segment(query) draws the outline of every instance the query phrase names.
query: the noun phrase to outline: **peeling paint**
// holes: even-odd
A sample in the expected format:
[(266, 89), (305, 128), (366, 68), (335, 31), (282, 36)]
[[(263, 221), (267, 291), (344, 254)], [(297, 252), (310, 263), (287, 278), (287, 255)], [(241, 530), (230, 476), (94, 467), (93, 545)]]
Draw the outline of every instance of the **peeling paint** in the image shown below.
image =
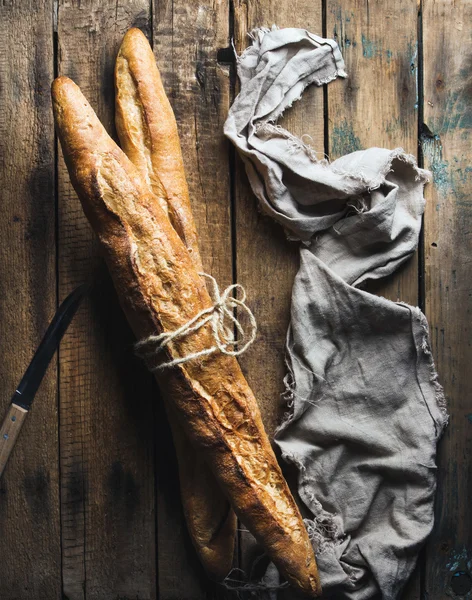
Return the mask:
[(367, 58), (373, 58), (378, 55), (379, 51), (376, 42), (369, 39), (362, 34), (361, 38), (362, 44), (363, 56)]
[[(443, 155), (442, 144), (440, 136), (431, 132), (428, 127), (424, 126), (420, 139), (424, 156), (427, 161), (426, 165), (431, 171), (433, 175), (433, 182), (439, 194), (444, 197), (453, 195), (456, 206), (469, 209), (472, 207), (472, 200), (470, 196), (469, 188), (472, 182), (472, 166), (463, 166), (463, 160), (455, 155), (450, 161), (443, 159)], [(439, 203), (435, 209), (439, 210)]]
[(407, 55), (410, 56), (410, 73), (414, 76), (415, 80), (415, 103), (414, 107), (417, 111), (419, 102), (419, 89), (418, 66), (418, 43), (417, 41), (413, 44), (410, 40), (407, 45)]
[(385, 132), (390, 135), (393, 134), (393, 135), (397, 135), (400, 130), (401, 132), (403, 128), (404, 130), (405, 124), (400, 117), (396, 117), (389, 120), (387, 121), (385, 127)]
[(357, 151), (362, 149), (360, 139), (355, 134), (353, 130), (352, 125), (347, 122), (347, 120), (343, 120), (340, 124), (334, 127), (331, 136), (331, 149), (334, 157), (338, 157), (348, 153)]
[(437, 78), (436, 85), (441, 95), (441, 105), (444, 109), (431, 122), (431, 126), (437, 131), (445, 132), (451, 130), (465, 130), (466, 132), (472, 128), (472, 106), (470, 102), (470, 97), (472, 93), (472, 72), (469, 65), (465, 68), (461, 68), (458, 74), (454, 75), (445, 74), (444, 78)]
[(470, 567), (470, 563), (469, 554), (468, 550), (464, 547), (461, 551), (452, 550), (450, 554), (449, 559), (446, 564), (446, 568), (451, 572), (455, 572), (459, 568), (468, 570)]
[(472, 167), (468, 166), (463, 169), (461, 168), (456, 169), (456, 172), (458, 177), (461, 184), (466, 184), (470, 181), (472, 171)]
[(472, 581), (471, 570), (472, 562), (470, 552), (464, 546), (462, 550), (451, 550), (445, 566), (451, 575), (444, 578), (445, 586), (444, 590), (447, 596), (455, 598), (459, 596), (465, 600), (472, 600)]
[(433, 182), (440, 194), (444, 195), (451, 190), (451, 174), (449, 170), (449, 162), (442, 159), (442, 144), (439, 135), (434, 134), (428, 129), (421, 134), (420, 139), (423, 153), (428, 162), (428, 166), (433, 174)]
[(442, 126), (445, 129), (472, 129), (472, 111), (470, 103), (470, 99), (467, 93), (467, 89), (460, 88), (449, 94), (443, 119)]

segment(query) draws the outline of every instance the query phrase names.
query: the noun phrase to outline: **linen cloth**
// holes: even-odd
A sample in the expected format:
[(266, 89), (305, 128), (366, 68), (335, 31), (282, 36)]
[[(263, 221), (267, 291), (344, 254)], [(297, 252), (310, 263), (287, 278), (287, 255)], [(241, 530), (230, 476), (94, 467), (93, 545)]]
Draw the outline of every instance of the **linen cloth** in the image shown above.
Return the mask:
[(345, 76), (343, 59), (336, 43), (300, 29), (274, 29), (254, 29), (251, 45), (237, 60), (241, 89), (230, 110), (224, 129), (245, 163), (247, 174), (262, 211), (282, 224), (290, 238), (300, 240), (300, 268), (293, 285), (291, 319), (286, 345), (288, 415), (274, 436), (284, 458), (298, 468), (298, 492), (311, 517), (305, 521), (315, 546), (324, 595), (359, 600), (381, 597), (390, 600), (398, 597), (416, 562), (418, 552), (432, 528), (436, 472), (435, 457), (437, 441), (447, 421), (445, 404), (430, 352), (426, 319), (418, 308), (390, 301), (359, 289), (361, 282), (386, 276), (409, 258), (417, 247), (424, 205), (423, 188), (429, 174), (417, 167), (414, 158), (397, 149), (374, 148), (349, 154), (330, 163), (318, 159), (315, 151), (275, 122), (309, 84), (320, 85)]

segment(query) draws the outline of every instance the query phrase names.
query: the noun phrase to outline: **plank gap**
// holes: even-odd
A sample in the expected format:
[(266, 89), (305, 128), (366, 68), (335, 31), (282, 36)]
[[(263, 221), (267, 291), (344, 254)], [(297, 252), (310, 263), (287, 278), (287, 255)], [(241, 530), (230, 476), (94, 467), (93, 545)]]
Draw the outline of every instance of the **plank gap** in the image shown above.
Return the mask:
[[(418, 46), (417, 55), (417, 92), (418, 96), (417, 103), (417, 161), (420, 168), (424, 168), (424, 158), (421, 143), (421, 135), (424, 119), (424, 91), (423, 87), (424, 73), (423, 34), (423, 0), (419, 0), (417, 20), (417, 42)], [(423, 216), (421, 227), (418, 246), (418, 305), (422, 312), (425, 313), (425, 255), (424, 251), (425, 235), (425, 221)], [(419, 574), (419, 580), (418, 585), (420, 598), (424, 598), (425, 591), (426, 571), (426, 546), (424, 546), (420, 552), (416, 569)]]
[[(11, 396), (41, 340), (56, 308), (55, 286), (56, 252), (54, 160), (54, 130), (49, 98), (49, 85), (54, 73), (53, 58), (53, 0), (26, 1), (22, 2), (2, 2), (0, 6), (0, 100), (2, 108), (0, 116), (0, 135), (2, 218), (0, 225), (0, 277), (3, 289), (0, 299), (0, 321), (2, 325), (2, 346), (0, 353), (2, 367), (0, 413), (2, 417), (8, 408)], [(58, 600), (61, 596), (60, 561), (59, 498), (57, 472), (57, 356), (54, 356), (38, 391), (32, 408), (0, 482), (0, 534), (2, 542), (0, 553), (0, 597), (4, 600), (33, 598)]]
[[(324, 145), (323, 150), (325, 159), (329, 157), (329, 119), (328, 84), (323, 84), (323, 133)], [(322, 14), (322, 38), (328, 38), (327, 29), (327, 0), (322, 0), (322, 4), (321, 8)]]
[[(55, 253), (55, 299), (56, 311), (59, 306), (60, 297), (59, 282), (59, 174), (59, 155), (58, 138), (54, 127), (53, 133), (54, 141), (54, 171), (53, 175), (54, 185)], [(56, 379), (57, 383), (56, 392), (57, 420), (57, 466), (58, 488), (58, 504), (61, 508), (63, 500), (62, 487), (61, 456), (61, 430), (60, 407), (60, 385), (61, 379), (60, 375), (61, 347), (59, 344), (56, 355)], [(58, 62), (58, 32), (57, 28), (58, 10), (58, 1), (54, 0), (52, 7), (53, 17), (52, 37), (53, 43), (53, 77), (56, 78), (59, 71)], [(62, 528), (62, 510), (59, 510), (60, 577), (60, 583), (61, 595), (64, 595), (63, 552), (64, 554)]]
[[(424, 120), (424, 84), (423, 31), (422, 21), (423, 9), (423, 0), (419, 0), (418, 10), (417, 31), (418, 54), (417, 57), (417, 86), (418, 94), (417, 107), (418, 123), (417, 121), (418, 131), (417, 135), (418, 139), (417, 149), (418, 166), (424, 168), (424, 157), (421, 142)], [(424, 229), (425, 223), (424, 218), (422, 219), (418, 248), (418, 305), (423, 313), (425, 310), (425, 280), (424, 276), (425, 268), (425, 255), (424, 251), (425, 235)]]
[[(238, 283), (237, 262), (237, 232), (236, 213), (237, 209), (236, 194), (236, 151), (234, 145), (228, 141), (229, 192), (230, 200), (230, 212), (231, 246), (232, 282), (234, 284)], [(236, 59), (228, 63), (229, 73), (229, 106), (230, 108), (235, 100), (238, 82), (236, 64)], [(232, 45), (232, 41), (235, 35), (235, 18), (234, 1), (230, 0), (228, 10), (228, 50), (234, 52)], [(242, 563), (242, 536), (241, 532), (242, 524), (238, 517), (237, 524), (235, 562), (237, 567), (241, 569)], [(237, 334), (235, 325), (233, 328), (233, 335)]]

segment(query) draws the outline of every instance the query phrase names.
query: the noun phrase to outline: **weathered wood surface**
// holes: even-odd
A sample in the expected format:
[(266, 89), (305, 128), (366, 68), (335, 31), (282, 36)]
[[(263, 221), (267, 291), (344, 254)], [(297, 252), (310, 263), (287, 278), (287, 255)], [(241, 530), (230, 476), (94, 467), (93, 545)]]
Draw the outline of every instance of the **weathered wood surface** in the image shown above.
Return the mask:
[[(168, 427), (155, 384), (132, 353), (132, 338), (65, 169), (59, 149), (55, 149), (48, 88), (55, 71), (71, 76), (83, 89), (109, 131), (113, 132), (113, 64), (122, 35), (131, 24), (141, 27), (152, 42), (163, 79), (177, 117), (205, 269), (224, 286), (236, 279), (246, 286), (260, 329), (258, 342), (240, 361), (260, 403), (267, 429), (272, 433), (282, 414), (283, 351), (292, 283), (298, 264), (298, 249), (286, 241), (282, 229), (258, 213), (242, 165), (222, 137), (222, 126), (238, 85), (229, 47), (231, 36), (240, 51), (250, 42), (246, 34), (255, 26), (300, 26), (338, 40), (350, 79), (332, 83), (327, 89), (309, 89), (282, 122), (295, 135), (306, 134), (313, 148), (334, 158), (346, 152), (373, 145), (397, 147), (417, 155), (419, 132), (426, 166), (432, 170), (437, 184), (429, 186), (424, 239), (424, 265), (414, 257), (401, 272), (369, 289), (388, 297), (425, 305), (432, 332), (434, 353), (452, 415), (440, 454), (436, 529), (420, 561), (422, 576), (416, 575), (403, 596), (409, 600), (470, 597), (471, 524), (467, 499), (472, 496), (470, 455), (472, 411), (467, 367), (471, 360), (469, 323), (471, 295), (470, 184), (470, 4), (464, 1), (409, 0), (369, 3), (359, 0), (230, 1), (136, 0), (126, 3), (96, 0), (41, 2), (4, 2), (0, 7), (0, 100), (1, 199), (0, 238), (1, 407), (3, 411), (56, 306), (74, 286), (93, 276), (97, 284), (65, 337), (57, 360), (48, 372), (0, 485), (0, 598), (7, 600), (54, 599), (106, 600), (127, 599), (194, 600), (223, 599), (223, 591), (206, 581), (188, 538), (180, 506), (177, 468)], [(240, 533), (238, 563), (247, 568), (255, 550), (246, 533)], [(53, 187), (57, 161), (57, 190)]]
[[(0, 333), (0, 410), (2, 421), (11, 398), (54, 312), (56, 303), (55, 262), (54, 139), (49, 93), (54, 64), (52, 29), (53, 25), (53, 0), (4, 2), (0, 7), (0, 187), (1, 205), (0, 228)], [(0, 482), (0, 598), (23, 600), (35, 598), (45, 600), (61, 598), (57, 394), (56, 361), (53, 360)]]
[(436, 505), (436, 528), (426, 550), (425, 595), (435, 600), (442, 598), (472, 598), (472, 518), (470, 509), (472, 494), (472, 387), (470, 373), (472, 361), (471, 332), (472, 302), (472, 170), (470, 159), (472, 136), (472, 47), (470, 35), (472, 4), (466, 1), (441, 1), (431, 0), (424, 3), (423, 25), (424, 83), (424, 125), (421, 132), (421, 144), (426, 166), (432, 171), (435, 185), (428, 188), (424, 246), (425, 258), (425, 300), (432, 338), (433, 353), (448, 403), (450, 418), (439, 453), (439, 478)]
[[(395, 0), (391, 2), (367, 3), (363, 0), (328, 2), (327, 13), (327, 35), (338, 42), (346, 62), (347, 80), (339, 80), (328, 86), (328, 143), (330, 159), (334, 159), (346, 153), (374, 146), (390, 148), (401, 147), (410, 154), (417, 155), (418, 108), (417, 87), (418, 47), (417, 24), (418, 15), (417, 0)], [(417, 260), (413, 259), (387, 280), (377, 283), (369, 288), (386, 297), (416, 305), (418, 301), (418, 275)]]
[[(58, 284), (60, 300), (76, 285), (93, 277), (95, 284), (90, 299), (74, 320), (62, 343), (59, 355), (60, 450), (63, 591), (68, 600), (103, 600), (109, 598), (153, 598), (156, 594), (155, 523), (153, 412), (156, 395), (150, 376), (132, 352), (133, 338), (120, 309), (109, 278), (99, 255), (95, 238), (70, 183), (68, 174), (59, 151), (58, 178)], [(70, 76), (80, 86), (109, 132), (114, 132), (114, 95), (113, 72), (116, 54), (125, 31), (135, 23), (149, 33), (150, 6), (146, 0), (136, 0), (120, 5), (114, 2), (89, 1), (60, 2), (57, 17), (57, 74)]]

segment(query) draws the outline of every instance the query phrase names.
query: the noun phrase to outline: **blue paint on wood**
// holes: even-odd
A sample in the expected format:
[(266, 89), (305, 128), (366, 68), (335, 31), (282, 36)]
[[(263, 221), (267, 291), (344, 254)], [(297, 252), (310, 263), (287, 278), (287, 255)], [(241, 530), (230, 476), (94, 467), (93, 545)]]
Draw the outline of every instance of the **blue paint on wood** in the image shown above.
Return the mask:
[(378, 48), (376, 43), (366, 37), (362, 33), (361, 40), (362, 42), (363, 56), (367, 58), (374, 58), (378, 53)]
[(406, 126), (405, 121), (400, 117), (396, 117), (387, 121), (385, 127), (385, 132), (390, 135), (397, 136)]
[(442, 158), (442, 145), (439, 135), (430, 134), (421, 136), (421, 143), (424, 156), (428, 159), (428, 164), (433, 176), (433, 182), (442, 196), (451, 191), (451, 176), (448, 161), (444, 161)]
[(415, 100), (414, 109), (417, 110), (419, 102), (418, 77), (418, 42), (409, 41), (407, 44), (407, 56), (409, 56), (410, 68), (410, 72), (415, 80)]
[(357, 151), (362, 149), (360, 141), (354, 132), (351, 124), (350, 124), (345, 120), (338, 125), (334, 127), (331, 136), (331, 146), (332, 154), (336, 157), (338, 157), (348, 153)]

